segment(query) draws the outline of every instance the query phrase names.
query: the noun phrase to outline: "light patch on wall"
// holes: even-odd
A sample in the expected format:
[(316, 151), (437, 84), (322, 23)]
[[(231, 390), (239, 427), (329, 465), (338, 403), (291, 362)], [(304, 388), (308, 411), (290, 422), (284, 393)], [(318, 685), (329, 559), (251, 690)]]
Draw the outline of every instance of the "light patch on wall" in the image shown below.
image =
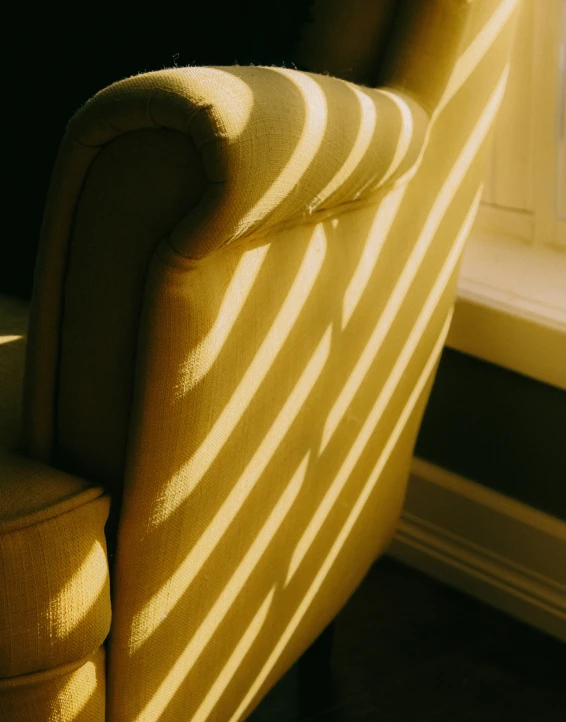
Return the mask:
[(0, 336), (0, 345), (11, 343), (19, 340), (23, 338), (23, 336), (21, 335), (3, 335), (5, 336)]

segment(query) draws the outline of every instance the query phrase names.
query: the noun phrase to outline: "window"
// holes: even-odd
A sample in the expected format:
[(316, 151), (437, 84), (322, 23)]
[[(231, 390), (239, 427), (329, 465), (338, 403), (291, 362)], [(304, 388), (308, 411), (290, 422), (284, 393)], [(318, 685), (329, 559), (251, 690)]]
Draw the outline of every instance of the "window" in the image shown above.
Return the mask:
[(448, 340), (448, 346), (566, 389), (566, 5), (566, 0), (523, 0), (519, 16), (508, 86), (491, 144), (490, 157), (482, 201), (463, 261), (455, 317)]

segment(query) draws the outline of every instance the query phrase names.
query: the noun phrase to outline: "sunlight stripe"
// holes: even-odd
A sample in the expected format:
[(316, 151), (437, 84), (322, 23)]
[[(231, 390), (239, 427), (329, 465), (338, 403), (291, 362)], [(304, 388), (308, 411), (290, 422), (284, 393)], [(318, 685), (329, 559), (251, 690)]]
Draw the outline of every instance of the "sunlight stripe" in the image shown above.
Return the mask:
[(356, 268), (349, 283), (344, 295), (342, 314), (342, 330), (346, 327), (366, 289), (381, 253), (384, 244), (408, 186), (403, 186), (395, 188), (385, 196), (379, 205), (368, 235), (364, 248)]
[[(109, 583), (108, 576), (106, 552), (99, 541), (95, 541), (84, 559), (63, 586), (52, 598), (49, 605), (49, 618), (58, 620), (57, 628), (50, 631), (53, 637), (63, 638), (68, 636), (81, 625), (85, 623), (85, 619), (94, 606)], [(76, 596), (78, 582), (81, 589), (81, 603), (69, 604), (69, 600)], [(84, 583), (88, 578), (88, 584)]]
[(317, 195), (317, 205), (321, 204), (344, 183), (358, 167), (361, 160), (373, 142), (377, 116), (375, 102), (362, 89), (355, 86), (348, 87), (355, 94), (360, 106), (360, 121), (356, 138), (348, 156), (337, 173), (331, 180)]
[(437, 309), (449, 280), (453, 274), (459, 260), (474, 220), (481, 196), (481, 189), (476, 194), (455, 242), (442, 267), (395, 363), (382, 389), (351, 448), (337, 474), (329, 487), (297, 544), (292, 556), (285, 584), (288, 585), (324, 524), (342, 491), (345, 487), (358, 461), (365, 450), (413, 356), (416, 349)]
[(490, 17), (486, 24), (463, 51), (456, 62), (445, 91), (434, 113), (435, 117), (447, 106), (450, 101), (469, 78), (507, 23), (516, 8), (518, 0), (503, 0)]
[(438, 361), (450, 324), (452, 312), (450, 312), (430, 357), (389, 438), (380, 457), (333, 544), (300, 604), (248, 692), (228, 722), (237, 722), (254, 698), (296, 630), (332, 567), (361, 513), (385, 465), (396, 445)]
[(198, 574), (253, 490), (284, 437), (290, 428), (320, 375), (330, 354), (331, 327), (329, 325), (302, 374), (252, 458), (209, 524), (191, 550), (172, 575), (135, 616), (132, 622), (130, 647), (134, 653), (149, 637), (161, 623), (164, 615), (168, 614), (175, 606)]
[(274, 210), (274, 198), (278, 206), (296, 188), (296, 184), (302, 179), (319, 151), (326, 129), (328, 112), (326, 98), (323, 90), (315, 80), (305, 73), (299, 73), (283, 68), (272, 67), (270, 70), (286, 77), (297, 87), (304, 99), (305, 120), (301, 135), (291, 156), (274, 181), (257, 202), (243, 217), (240, 222), (242, 228), (250, 227), (259, 218), (264, 218)]
[(231, 278), (214, 322), (207, 334), (191, 352), (190, 359), (184, 364), (183, 378), (187, 383), (179, 388), (180, 393), (186, 394), (204, 378), (218, 357), (241, 312), (244, 305), (255, 282), (269, 250), (270, 245), (266, 244), (243, 254)]
[[(58, 696), (61, 706), (64, 707), (65, 719), (70, 720), (77, 720), (81, 719), (81, 714), (85, 709), (96, 693), (98, 686), (104, 683), (104, 672), (102, 669), (102, 680), (97, 672), (97, 664), (92, 660), (90, 660), (71, 673), (65, 683), (58, 692)], [(87, 717), (92, 718), (92, 711)]]
[(138, 715), (138, 720), (151, 719), (159, 719), (161, 715), (191, 670), (195, 665), (215, 632), (223, 621), (283, 522), (301, 490), (307, 469), (310, 452), (308, 452), (301, 462), (284, 491), (248, 550), (204, 619), (178, 658), (170, 668), (151, 699), (145, 707)]
[(224, 666), (190, 722), (205, 722), (241, 664), (253, 643), (258, 636), (265, 621), (275, 593), (274, 587), (264, 601)]
[[(355, 86), (350, 86), (360, 103), (361, 119), (355, 141), (349, 154), (337, 173), (321, 192), (317, 193), (316, 206), (321, 205), (336, 191), (343, 185), (358, 167), (365, 154), (375, 141), (374, 136), (377, 120), (376, 104), (380, 98), (371, 98), (362, 89)], [(375, 92), (391, 101), (400, 112), (401, 122), (394, 152), (389, 166), (379, 180), (379, 186), (384, 185), (397, 170), (406, 156), (411, 144), (414, 127), (413, 116), (407, 101), (394, 92), (379, 88)]]
[(150, 524), (159, 527), (186, 500), (204, 476), (231, 435), (261, 385), (293, 328), (308, 298), (322, 267), (326, 254), (327, 242), (322, 226), (316, 226), (299, 269), (294, 279), (291, 287), (272, 325), (234, 392), (203, 441), (183, 467), (170, 478), (160, 497), (162, 504), (156, 505)]
[(319, 454), (324, 451), (368, 372), (385, 338), (393, 323), (411, 285), (420, 269), (422, 262), (434, 239), (446, 211), (456, 194), (495, 117), (505, 86), (508, 70), (508, 65), (498, 82), (485, 108), (468, 138), (440, 191), (427, 218), (420, 234), (400, 276), (372, 333), (352, 372), (328, 415), (323, 432)]
[(0, 345), (10, 343), (21, 339), (24, 337), (21, 335), (3, 335), (5, 336), (0, 336)]
[(432, 114), (419, 156), (411, 168), (396, 180), (396, 184), (404, 184), (410, 181), (420, 167), (428, 145), (432, 132), (439, 117), (451, 100), (470, 77), (482, 59), (505, 26), (516, 7), (519, 0), (503, 0), (482, 29), (461, 53), (456, 61), (444, 92)]
[(378, 185), (384, 185), (389, 179), (398, 169), (405, 157), (409, 149), (413, 134), (414, 126), (411, 110), (407, 102), (396, 93), (380, 88), (379, 93), (387, 97), (396, 105), (400, 112), (402, 120), (400, 133), (392, 160), (388, 169), (380, 180)]

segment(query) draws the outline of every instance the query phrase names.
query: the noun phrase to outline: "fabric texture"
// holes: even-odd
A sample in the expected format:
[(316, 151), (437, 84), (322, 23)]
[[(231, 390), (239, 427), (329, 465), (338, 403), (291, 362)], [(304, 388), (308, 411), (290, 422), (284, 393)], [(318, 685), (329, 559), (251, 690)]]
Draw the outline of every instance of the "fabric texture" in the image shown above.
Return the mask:
[(79, 478), (23, 457), (17, 450), (20, 433), (21, 398), (28, 313), (28, 304), (3, 295), (0, 299), (0, 721), (6, 722), (100, 722), (105, 717), (105, 653), (101, 645), (109, 631), (111, 618), (108, 569), (104, 528), (110, 502), (102, 490)]
[[(127, 79), (98, 94), (72, 121), (55, 167), (43, 225), (35, 293), (43, 302), (31, 304), (30, 332), (34, 340), (28, 347), (23, 415), (25, 452), (41, 461), (50, 461), (53, 451), (54, 408), (64, 283), (67, 266), (74, 214), (85, 175), (101, 149), (123, 133), (163, 128), (188, 134), (200, 157), (206, 178), (206, 191), (195, 206), (187, 192), (187, 213), (169, 231), (171, 247), (183, 256), (198, 259), (249, 234), (263, 233), (278, 223), (287, 223), (340, 204), (368, 199), (386, 183), (391, 183), (412, 169), (421, 148), (427, 123), (426, 115), (414, 101), (386, 91), (359, 89), (341, 80), (277, 68), (179, 68)], [(359, 125), (365, 112), (368, 121), (361, 135)], [(257, 167), (260, 157), (264, 162), (260, 174)]]
[(4, 453), (0, 459), (0, 678), (7, 678), (38, 672), (82, 659), (99, 647), (107, 636), (110, 625), (109, 579), (104, 529), (109, 507), (109, 500), (100, 488), (90, 487), (83, 481), (10, 453)]
[[(24, 400), (24, 452), (44, 462), (52, 462), (114, 491), (117, 537), (113, 572), (112, 633), (109, 639), (106, 714), (110, 722), (183, 720), (229, 722), (243, 719), (341, 607), (393, 533), (402, 504), (412, 448), (450, 320), (460, 257), (479, 201), (485, 142), (503, 94), (516, 0), (436, 0), (410, 13), (406, 2), (381, 73), (388, 87), (371, 90), (326, 76), (274, 68), (178, 68), (126, 79), (97, 94), (72, 120), (55, 169), (46, 214), (30, 328)], [(5, 534), (10, 572), (6, 618), (18, 613), (11, 601), (23, 590), (17, 554), (44, 528), (60, 541), (46, 545), (62, 581), (85, 569), (105, 589), (101, 532), (108, 501), (88, 488), (76, 494), (85, 504)], [(6, 658), (8, 674), (68, 663), (62, 652), (40, 651), (41, 664), (12, 645)], [(102, 643), (107, 627), (97, 622), (73, 639), (72, 660), (86, 658)], [(57, 556), (64, 540), (73, 540), (68, 567)], [(49, 500), (30, 515), (68, 503), (68, 491), (62, 500)], [(75, 594), (74, 584), (60, 584), (61, 594)], [(46, 586), (30, 583), (30, 600)], [(96, 619), (107, 619), (106, 602)]]
[[(122, 482), (134, 378), (133, 368), (141, 303), (149, 263), (157, 244), (201, 197), (205, 188), (204, 174), (190, 137), (177, 131), (143, 130), (122, 135), (104, 147), (94, 161), (86, 178), (75, 217), (64, 289), (65, 312), (60, 332), (57, 411), (58, 434), (54, 455), (59, 465), (119, 493)], [(102, 284), (102, 293), (93, 293), (93, 285)]]
[(398, 7), (398, 0), (348, 0), (314, 0), (310, 11), (311, 19), (301, 25), (300, 32), (301, 36), (294, 55), (299, 69), (328, 74), (363, 85), (374, 87), (377, 83), (378, 74), (382, 59), (388, 46), (393, 20)]
[(464, 34), (470, 30), (470, 23), (477, 23), (483, 12), (487, 19), (497, 13), (496, 6), (489, 0), (481, 0), (471, 7), (474, 0), (435, 0), (431, 2), (415, 2), (411, 0), (400, 0), (394, 17), (389, 40), (389, 47), (378, 72), (378, 82), (405, 92), (418, 101), (428, 112), (434, 112), (444, 93), (450, 76), (454, 77), (454, 71)]
[(0, 684), (0, 722), (102, 722), (105, 718), (105, 649), (101, 647), (87, 659), (47, 671), (4, 680)]

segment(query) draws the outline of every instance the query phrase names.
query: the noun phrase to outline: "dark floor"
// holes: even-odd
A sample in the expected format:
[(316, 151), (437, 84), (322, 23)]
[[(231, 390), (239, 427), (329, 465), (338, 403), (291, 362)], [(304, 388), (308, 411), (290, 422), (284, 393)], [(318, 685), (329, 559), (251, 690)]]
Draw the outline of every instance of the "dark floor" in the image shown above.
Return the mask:
[(295, 665), (262, 702), (250, 718), (250, 722), (447, 722), (564, 722), (566, 718), (566, 645), (442, 584), (385, 557), (378, 562), (337, 619), (330, 672), (308, 685), (309, 693), (301, 692), (299, 665)]

